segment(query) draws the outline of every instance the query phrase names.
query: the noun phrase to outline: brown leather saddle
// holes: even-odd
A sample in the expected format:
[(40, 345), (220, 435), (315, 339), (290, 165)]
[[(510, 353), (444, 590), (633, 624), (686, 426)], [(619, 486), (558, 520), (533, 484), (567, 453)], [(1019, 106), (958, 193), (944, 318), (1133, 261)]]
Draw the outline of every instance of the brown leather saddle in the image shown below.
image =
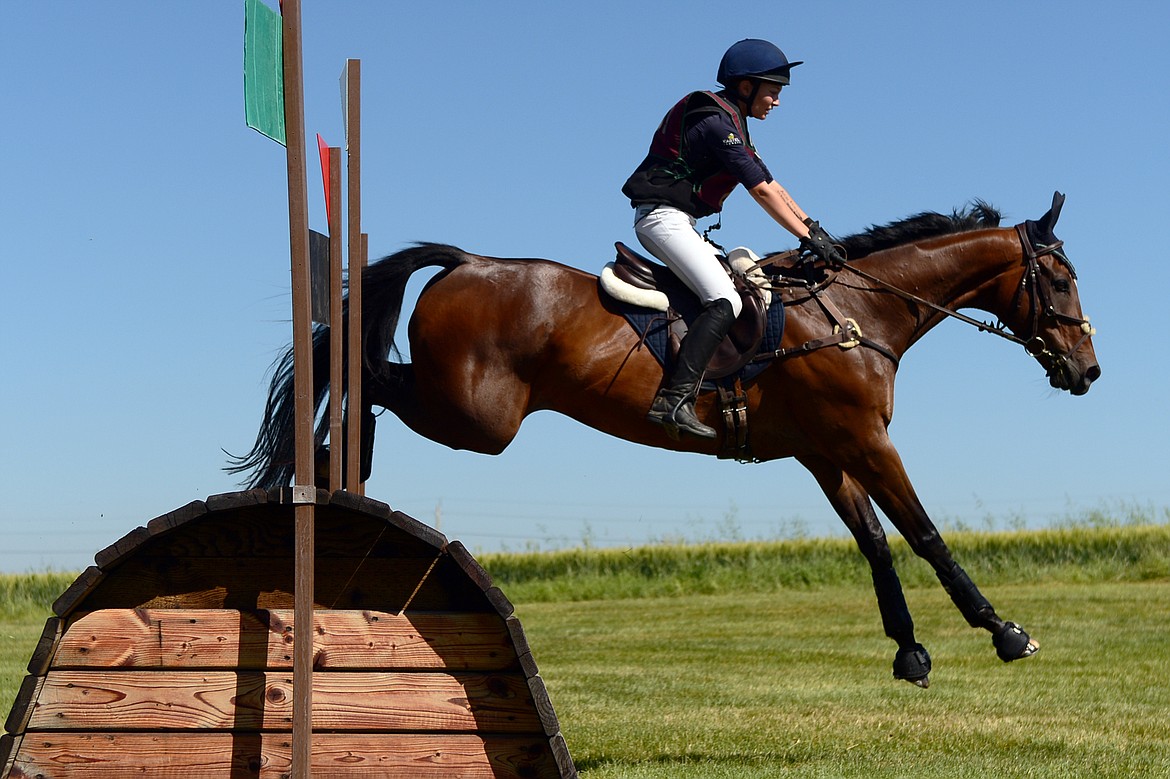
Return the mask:
[[(672, 362), (677, 358), (678, 348), (687, 331), (687, 323), (699, 310), (699, 304), (693, 293), (668, 268), (637, 253), (621, 242), (616, 242), (617, 254), (613, 269), (615, 276), (622, 281), (642, 290), (657, 290), (666, 294), (670, 302), (670, 308), (665, 315), (670, 320), (669, 355)], [(767, 311), (762, 291), (737, 273), (730, 273), (743, 304), (741, 313), (711, 359), (705, 375), (707, 379), (719, 379), (736, 373), (755, 357), (765, 334)]]

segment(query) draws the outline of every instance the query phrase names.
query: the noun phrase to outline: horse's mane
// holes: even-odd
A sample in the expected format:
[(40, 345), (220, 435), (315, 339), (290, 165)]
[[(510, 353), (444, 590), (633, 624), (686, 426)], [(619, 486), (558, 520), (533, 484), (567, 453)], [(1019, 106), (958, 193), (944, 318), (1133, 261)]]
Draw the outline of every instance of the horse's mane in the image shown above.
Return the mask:
[(1002, 217), (1000, 212), (989, 204), (981, 200), (976, 200), (967, 209), (954, 211), (949, 215), (933, 212), (924, 212), (880, 226), (874, 225), (862, 232), (837, 239), (837, 243), (844, 247), (848, 259), (857, 259), (887, 249), (929, 238), (974, 230), (999, 226)]

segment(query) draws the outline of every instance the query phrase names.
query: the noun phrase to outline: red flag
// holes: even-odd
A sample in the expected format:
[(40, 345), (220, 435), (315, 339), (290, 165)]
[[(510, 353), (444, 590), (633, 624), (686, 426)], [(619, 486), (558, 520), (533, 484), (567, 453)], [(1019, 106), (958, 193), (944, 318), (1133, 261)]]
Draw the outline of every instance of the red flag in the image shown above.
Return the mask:
[(330, 191), (330, 176), (329, 147), (322, 137), (318, 132), (317, 136), (319, 156), (322, 170), (322, 180), (324, 191), (328, 223), (332, 224), (331, 214)]

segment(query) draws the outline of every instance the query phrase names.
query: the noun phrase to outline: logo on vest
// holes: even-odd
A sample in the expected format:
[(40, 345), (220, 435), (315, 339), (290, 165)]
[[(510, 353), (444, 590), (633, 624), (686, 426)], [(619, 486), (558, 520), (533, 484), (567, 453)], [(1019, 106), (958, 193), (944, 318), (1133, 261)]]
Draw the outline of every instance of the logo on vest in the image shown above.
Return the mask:
[(729, 133), (726, 138), (724, 138), (722, 142), (724, 146), (742, 146), (743, 144), (742, 140), (734, 133)]

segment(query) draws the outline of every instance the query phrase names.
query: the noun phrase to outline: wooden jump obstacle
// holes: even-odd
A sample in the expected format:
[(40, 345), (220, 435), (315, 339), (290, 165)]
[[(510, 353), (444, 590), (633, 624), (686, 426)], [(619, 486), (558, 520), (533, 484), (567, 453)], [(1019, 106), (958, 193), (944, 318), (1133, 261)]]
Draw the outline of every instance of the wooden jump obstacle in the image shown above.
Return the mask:
[[(290, 776), (292, 762), (295, 529), (291, 489), (216, 495), (158, 517), (105, 549), (55, 602), (0, 740), (0, 779), (98, 779), (139, 775), (183, 779)], [(380, 502), (348, 492), (316, 491), (316, 562), (313, 602), (312, 772), (323, 777), (518, 779), (576, 776), (558, 721), (512, 605), (463, 545)]]
[[(114, 779), (141, 775), (163, 779), (357, 777), (501, 779), (569, 779), (577, 776), (544, 685), (511, 604), (462, 544), (362, 494), (360, 459), (360, 326), (350, 321), (350, 417), (345, 435), (341, 405), (331, 398), (329, 491), (313, 487), (312, 336), (299, 0), (282, 0), (280, 16), (249, 0), (244, 13), (254, 28), (245, 38), (268, 54), (252, 73), (245, 55), (246, 86), (280, 70), (282, 128), (270, 128), (273, 106), (263, 106), (255, 128), (286, 145), (296, 381), (296, 477), (291, 488), (218, 494), (152, 520), (104, 550), (55, 603), (0, 739), (0, 779)], [(343, 77), (349, 159), (350, 314), (360, 310), (360, 281), (367, 248), (360, 226), (360, 62), (349, 60)], [(328, 151), (329, 247), (331, 386), (341, 387), (340, 153)], [(342, 438), (347, 454), (346, 489), (342, 491)]]

